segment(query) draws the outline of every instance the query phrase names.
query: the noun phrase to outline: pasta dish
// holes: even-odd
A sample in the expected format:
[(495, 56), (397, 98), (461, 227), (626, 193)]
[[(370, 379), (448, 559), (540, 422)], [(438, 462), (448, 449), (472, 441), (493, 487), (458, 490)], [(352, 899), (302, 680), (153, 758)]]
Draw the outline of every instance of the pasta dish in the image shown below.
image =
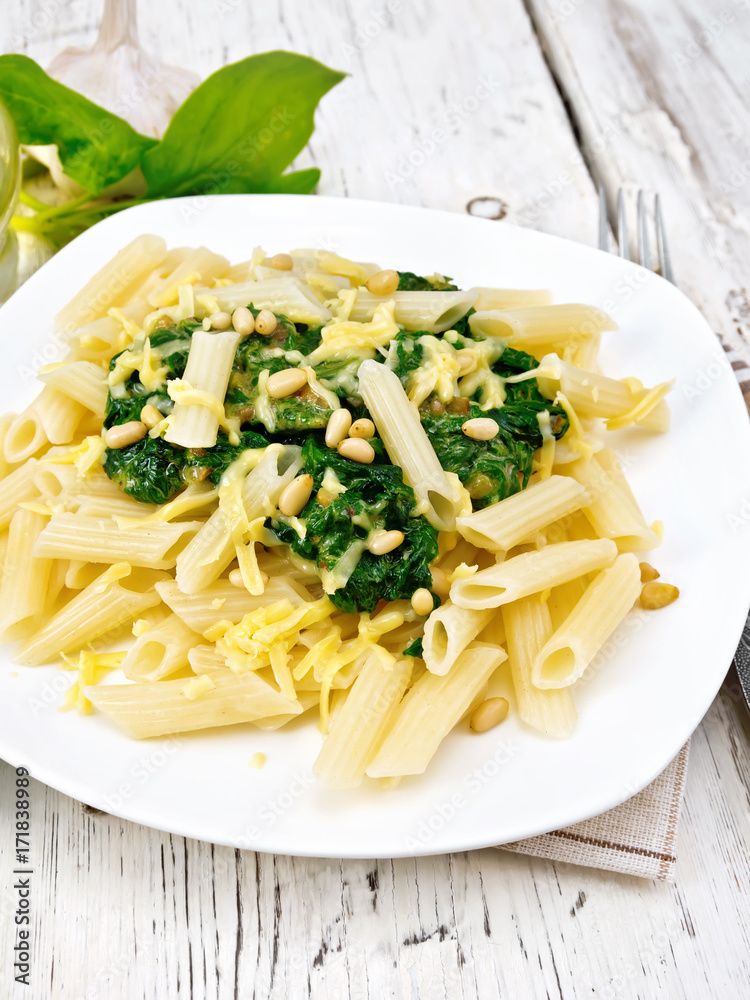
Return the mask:
[(168, 249), (160, 237), (143, 235), (121, 250), (56, 317), (65, 359), (40, 369), (41, 392), (22, 414), (0, 417), (0, 535), (2, 628), (5, 638), (19, 642), (14, 659), (30, 667), (55, 661), (76, 674), (62, 707), (101, 712), (135, 740), (242, 723), (273, 731), (314, 712), (324, 741), (313, 770), (322, 782), (337, 787), (354, 787), (368, 776), (388, 786), (425, 770), (446, 735), (467, 718), (476, 733), (498, 725), (511, 709), (506, 699), (488, 696), (498, 671), (508, 673), (519, 719), (550, 737), (565, 738), (575, 727), (574, 687), (634, 606), (661, 608), (678, 596), (639, 555), (660, 545), (661, 524), (647, 522), (605, 435), (630, 426), (654, 434), (668, 430), (667, 382), (647, 389), (634, 377), (612, 378), (596, 366), (601, 335), (617, 326), (600, 308), (573, 303), (553, 305), (544, 289), (459, 288), (447, 277), (386, 269), (317, 249), (267, 255), (260, 249), (236, 266), (205, 247)]

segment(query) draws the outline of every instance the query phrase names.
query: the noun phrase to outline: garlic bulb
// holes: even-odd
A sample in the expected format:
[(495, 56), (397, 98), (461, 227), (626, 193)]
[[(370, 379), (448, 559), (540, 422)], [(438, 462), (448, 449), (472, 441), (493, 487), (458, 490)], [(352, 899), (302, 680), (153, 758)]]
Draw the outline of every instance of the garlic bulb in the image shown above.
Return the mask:
[[(138, 42), (136, 18), (136, 0), (105, 0), (102, 22), (96, 42), (90, 50), (67, 48), (56, 56), (47, 69), (48, 75), (127, 121), (137, 132), (158, 139), (163, 135), (173, 114), (201, 80), (191, 71), (161, 63), (143, 51)], [(56, 185), (70, 198), (80, 196), (84, 189), (63, 173), (56, 146), (47, 146), (26, 146), (27, 151), (47, 166)], [(140, 170), (136, 170), (104, 191), (105, 196), (143, 193), (145, 186)]]

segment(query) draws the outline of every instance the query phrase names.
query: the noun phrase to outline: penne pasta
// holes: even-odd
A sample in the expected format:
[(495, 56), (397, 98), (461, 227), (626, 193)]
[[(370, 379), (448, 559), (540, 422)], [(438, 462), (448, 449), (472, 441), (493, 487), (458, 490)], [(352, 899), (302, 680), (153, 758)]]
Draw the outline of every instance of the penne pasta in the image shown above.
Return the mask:
[(548, 545), (540, 550), (523, 553), (473, 575), (458, 580), (451, 586), (450, 599), (460, 607), (472, 609), (494, 608), (545, 590), (599, 569), (612, 565), (617, 555), (617, 546), (608, 539), (564, 542)]
[(439, 529), (449, 531), (454, 530), (457, 515), (462, 514), (469, 498), (457, 478), (444, 471), (421, 423), (416, 409), (409, 401), (397, 376), (384, 366), (372, 361), (364, 361), (359, 370), (360, 390), (392, 461), (402, 469), (404, 480), (414, 491), (418, 504), (417, 510)]
[(4, 637), (13, 639), (25, 636), (38, 622), (41, 617), (48, 588), (52, 563), (50, 559), (33, 557), (34, 545), (48, 519), (43, 515), (19, 508), (10, 522), (0, 593), (0, 631)]
[(314, 294), (296, 278), (276, 278), (268, 280), (247, 282), (215, 288), (195, 288), (196, 299), (207, 298), (219, 309), (231, 312), (238, 307), (251, 305), (257, 309), (267, 309), (284, 315), (294, 322), (316, 326), (324, 323), (331, 319), (331, 312), (317, 300)]
[(543, 345), (572, 343), (581, 344), (585, 339), (605, 331), (618, 330), (617, 324), (611, 317), (596, 307), (580, 304), (531, 306), (505, 310), (478, 311), (469, 317), (469, 326), (474, 333), (501, 338), (514, 348), (537, 348)]
[(230, 265), (227, 259), (210, 251), (205, 246), (196, 249), (184, 248), (168, 253), (161, 267), (152, 272), (136, 293), (139, 298), (144, 298), (154, 308), (165, 307), (177, 302), (179, 286), (187, 284), (194, 284), (200, 281), (204, 283), (211, 279), (220, 278), (227, 274)]
[(582, 459), (569, 466), (569, 472), (589, 493), (591, 501), (582, 511), (599, 537), (613, 539), (621, 552), (647, 551), (659, 546), (660, 540), (654, 531), (647, 525), (630, 492), (623, 490), (614, 477), (609, 475), (595, 456), (587, 460)]
[(474, 643), (463, 652), (448, 674), (441, 676), (427, 672), (419, 678), (400, 704), (392, 726), (381, 747), (365, 771), (371, 777), (390, 777), (423, 773), (443, 740), (469, 709), (496, 669), (506, 658), (506, 652), (498, 647)]
[(533, 661), (532, 670), (532, 681), (537, 688), (543, 689), (568, 687), (580, 678), (599, 650), (632, 608), (641, 591), (639, 560), (632, 554), (620, 555), (610, 568), (602, 570), (587, 588), (580, 600), (555, 632), (545, 643)]
[(43, 427), (41, 417), (33, 405), (13, 419), (7, 429), (3, 442), (3, 452), (5, 461), (10, 464), (24, 463), (37, 454), (49, 442)]
[(94, 493), (89, 495), (78, 496), (74, 498), (79, 515), (94, 518), (114, 518), (119, 528), (132, 526), (120, 523), (120, 519), (131, 519), (140, 520), (152, 516), (158, 509), (156, 505), (143, 503), (122, 494), (115, 496)]
[[(87, 687), (85, 693), (95, 707), (106, 714), (112, 721), (135, 740), (249, 722), (279, 715), (297, 715), (303, 710), (299, 702), (286, 699), (269, 684), (252, 672), (239, 675), (229, 672), (217, 672), (190, 680), (180, 679), (149, 683)], [(211, 682), (191, 698), (189, 685), (205, 678)]]
[(423, 331), (437, 333), (450, 329), (474, 304), (477, 298), (476, 290), (459, 292), (443, 291), (399, 291), (387, 296), (374, 295), (361, 287), (357, 292), (349, 317), (353, 322), (366, 323), (372, 320), (379, 305), (384, 302), (393, 302), (393, 318), (399, 325), (410, 331)]
[(78, 360), (57, 365), (47, 370), (40, 371), (38, 377), (47, 386), (56, 390), (100, 417), (104, 416), (108, 396), (107, 373), (100, 365), (88, 360)]
[(164, 439), (187, 448), (212, 448), (216, 443), (220, 421), (224, 413), (223, 405), (240, 336), (236, 331), (207, 332), (198, 329), (192, 335), (189, 354), (184, 376), (184, 390), (176, 397), (174, 410)]
[(200, 637), (193, 631), (175, 614), (171, 614), (156, 626), (144, 632), (137, 637), (122, 663), (123, 674), (130, 680), (155, 682), (172, 675), (180, 670), (191, 666), (188, 657), (189, 651), (201, 643)]
[(66, 563), (63, 561), (56, 561), (61, 565), (66, 565), (66, 570), (64, 580), (64, 586), (70, 591), (82, 590), (95, 580), (102, 573), (102, 565), (81, 560), (71, 560)]
[(156, 584), (156, 589), (164, 603), (195, 632), (202, 633), (213, 627), (219, 619), (233, 624), (240, 621), (247, 613), (276, 601), (287, 600), (296, 606), (304, 603), (305, 599), (289, 579), (281, 577), (269, 581), (262, 595), (252, 596), (243, 588), (239, 588), (225, 580), (216, 581), (196, 594), (185, 594), (174, 580), (166, 579)]
[(550, 399), (554, 399), (558, 391), (562, 392), (579, 417), (624, 418), (633, 413), (633, 423), (646, 429), (665, 430), (664, 421), (668, 419), (668, 411), (662, 397), (670, 387), (667, 382), (658, 387), (659, 393), (639, 387), (640, 383), (633, 384), (633, 380), (618, 380), (564, 361), (552, 353), (541, 358), (537, 380), (540, 391)]
[(326, 786), (337, 788), (355, 787), (363, 781), (366, 769), (378, 750), (397, 711), (411, 675), (410, 661), (396, 658), (384, 650), (375, 648), (364, 655), (364, 662), (343, 704), (331, 722), (328, 735), (313, 767), (313, 772)]
[(17, 651), (18, 662), (33, 666), (47, 662), (61, 653), (81, 649), (98, 637), (130, 620), (134, 620), (144, 611), (158, 604), (160, 599), (153, 586), (164, 574), (151, 570), (137, 570), (133, 573), (126, 563), (108, 569), (55, 614), (29, 639)]
[(67, 306), (57, 314), (54, 327), (60, 333), (69, 333), (77, 328), (106, 316), (108, 310), (119, 303), (126, 303), (135, 290), (166, 256), (166, 243), (160, 236), (145, 235), (138, 237), (121, 250), (78, 292)]
[(494, 610), (467, 610), (447, 601), (431, 613), (424, 627), (423, 655), (428, 671), (441, 676), (448, 673), (455, 663), (459, 656), (489, 623), (495, 614)]
[[(293, 480), (301, 465), (298, 449), (277, 444), (269, 446), (258, 463), (242, 481), (233, 511), (228, 512), (234, 519), (235, 526), (248, 525), (259, 517), (264, 518), (272, 512), (282, 491)], [(177, 584), (184, 593), (196, 594), (217, 579), (235, 557), (236, 549), (230, 521), (220, 507), (204, 524), (177, 558)], [(232, 479), (231, 467), (224, 476)], [(242, 470), (239, 464), (236, 471)]]
[(477, 298), (473, 305), (477, 312), (512, 309), (533, 306), (544, 306), (550, 304), (553, 297), (548, 289), (507, 289), (479, 287), (473, 289), (477, 294)]
[(532, 675), (533, 665), (540, 650), (552, 634), (552, 625), (547, 604), (535, 595), (507, 605), (503, 608), (502, 613), (506, 636), (509, 662), (519, 716), (526, 724), (553, 738), (568, 738), (572, 733), (576, 724), (577, 714), (569, 688), (546, 690), (540, 690), (533, 684)]
[(7, 526), (10, 522), (19, 504), (38, 498), (40, 492), (35, 481), (38, 465), (37, 460), (32, 458), (28, 460), (20, 467), (5, 477), (0, 483), (0, 528)]
[(199, 675), (217, 670), (223, 670), (227, 668), (226, 658), (217, 650), (215, 645), (199, 644), (193, 646), (187, 652), (187, 658), (192, 671), (197, 675)]
[(469, 515), (457, 518), (456, 527), (466, 540), (479, 547), (493, 551), (506, 551), (534, 536), (538, 532), (553, 522), (586, 506), (590, 499), (585, 487), (567, 477), (554, 475), (544, 480), (529, 486), (524, 492), (512, 495), (504, 500)]
[(255, 727), (267, 732), (276, 731), (291, 722), (299, 718), (303, 714), (319, 704), (319, 697), (315, 692), (307, 691), (298, 691), (296, 699), (301, 707), (301, 711), (292, 713), (276, 715), (260, 719), (252, 720), (251, 724)]
[(46, 438), (50, 443), (55, 445), (66, 444), (72, 441), (76, 431), (85, 413), (85, 407), (48, 384), (36, 400), (34, 405)]
[(195, 521), (155, 524), (126, 529), (118, 529), (112, 520), (75, 513), (63, 513), (52, 518), (38, 539), (35, 548), (35, 555), (50, 558), (82, 558), (95, 563), (114, 563), (126, 561), (132, 566), (156, 569), (169, 569), (176, 565), (179, 555), (202, 526), (204, 522)]

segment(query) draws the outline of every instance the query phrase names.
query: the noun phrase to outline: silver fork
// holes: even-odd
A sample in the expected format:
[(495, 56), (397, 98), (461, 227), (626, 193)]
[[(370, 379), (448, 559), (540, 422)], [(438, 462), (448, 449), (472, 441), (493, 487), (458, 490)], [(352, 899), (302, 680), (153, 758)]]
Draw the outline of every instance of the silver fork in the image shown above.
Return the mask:
[[(654, 211), (658, 260), (656, 270), (664, 278), (674, 284), (675, 281), (662, 213), (660, 197), (656, 193), (654, 201)], [(652, 271), (652, 258), (648, 235), (648, 223), (644, 192), (639, 190), (637, 200), (638, 249), (640, 256), (640, 265)], [(625, 259), (638, 261), (637, 256), (632, 258), (626, 218), (624, 193), (621, 188), (618, 193), (617, 240), (619, 255)], [(609, 252), (609, 226), (605, 192), (603, 186), (599, 187), (599, 248)]]
[[(658, 260), (656, 270), (667, 280), (676, 285), (664, 225), (660, 197), (656, 193), (654, 201), (654, 212)], [(750, 711), (750, 616), (749, 614), (735, 654), (734, 663), (748, 708)], [(641, 266), (653, 270), (648, 234), (648, 222), (644, 192), (639, 190), (637, 200), (638, 249)], [(631, 255), (626, 217), (624, 191), (619, 189), (617, 203), (617, 252), (625, 259), (639, 261)], [(604, 188), (599, 187), (599, 248), (609, 252), (609, 226)]]

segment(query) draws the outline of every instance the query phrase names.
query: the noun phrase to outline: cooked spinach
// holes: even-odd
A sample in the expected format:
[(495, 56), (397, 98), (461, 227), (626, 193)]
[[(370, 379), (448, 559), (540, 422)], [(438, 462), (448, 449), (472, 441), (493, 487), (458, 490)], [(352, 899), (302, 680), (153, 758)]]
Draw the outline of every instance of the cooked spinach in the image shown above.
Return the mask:
[(225, 437), (221, 437), (212, 449), (185, 449), (158, 438), (145, 437), (139, 441), (124, 448), (107, 450), (104, 465), (105, 472), (125, 493), (144, 503), (163, 504), (174, 498), (190, 482), (209, 480), (216, 485), (227, 467), (246, 449), (268, 447), (269, 441), (261, 435), (251, 431), (241, 432), (239, 445), (230, 445)]
[(423, 641), (422, 637), (418, 637), (410, 644), (404, 648), (403, 653), (404, 656), (423, 657)]
[(408, 389), (409, 376), (422, 365), (424, 352), (423, 346), (418, 342), (419, 338), (426, 335), (424, 331), (410, 333), (403, 331), (392, 340), (389, 352), (389, 360), (405, 389)]
[[(543, 443), (537, 415), (545, 409), (550, 411), (552, 432), (559, 438), (567, 429), (567, 418), (559, 408), (550, 406), (549, 401), (509, 400), (499, 409), (482, 410), (477, 403), (470, 403), (468, 409), (458, 415), (427, 402), (419, 409), (422, 423), (444, 469), (456, 473), (469, 492), (474, 509), (480, 509), (521, 491), (525, 486), (531, 473), (533, 453)], [(487, 416), (497, 421), (500, 429), (496, 437), (487, 441), (477, 441), (466, 436), (461, 430), (465, 420)]]
[[(343, 611), (372, 611), (380, 600), (409, 599), (416, 589), (431, 586), (430, 564), (437, 556), (437, 532), (423, 517), (411, 517), (415, 502), (413, 491), (404, 484), (400, 468), (387, 463), (381, 444), (375, 441), (377, 455), (374, 464), (365, 465), (342, 457), (311, 434), (302, 449), (303, 469), (314, 477), (313, 495), (298, 517), (306, 526), (306, 537), (302, 540), (290, 525), (275, 521), (273, 526), (280, 538), (305, 558), (314, 560), (322, 570), (333, 572), (337, 563), (352, 544), (363, 541), (371, 530), (401, 530), (405, 535), (403, 543), (391, 552), (375, 556), (365, 549), (345, 586), (330, 595), (332, 602)], [(334, 473), (347, 490), (323, 506), (316, 497), (328, 468)]]
[[(431, 586), (430, 564), (437, 556), (437, 531), (422, 517), (414, 517), (415, 494), (403, 481), (401, 469), (390, 463), (379, 438), (372, 441), (377, 456), (371, 466), (351, 461), (325, 446), (322, 432), (332, 411), (309, 387), (283, 400), (263, 398), (262, 405), (274, 410), (274, 432), (268, 433), (258, 412), (260, 374), (303, 365), (320, 342), (320, 327), (308, 328), (277, 313), (277, 330), (268, 338), (254, 333), (240, 342), (225, 401), (227, 415), (241, 420), (240, 444), (231, 445), (223, 431), (212, 449), (185, 449), (148, 436), (130, 446), (106, 451), (105, 471), (125, 492), (144, 502), (165, 503), (191, 482), (207, 480), (217, 484), (224, 470), (244, 449), (265, 447), (272, 441), (303, 442), (303, 469), (314, 477), (314, 490), (298, 521), (306, 527), (303, 539), (288, 518), (272, 522), (275, 532), (295, 552), (314, 563), (336, 583), (336, 567), (353, 545), (358, 559), (347, 580), (330, 595), (333, 603), (343, 611), (372, 611), (381, 600), (409, 599), (417, 588)], [(534, 378), (518, 383), (505, 383), (506, 403), (498, 409), (482, 410), (479, 403), (480, 388), (473, 399), (457, 396), (445, 406), (433, 395), (420, 407), (420, 418), (444, 468), (459, 475), (478, 509), (522, 490), (531, 474), (533, 452), (543, 443), (537, 415), (549, 409), (553, 433), (560, 437), (569, 426), (563, 410), (543, 398)], [(136, 371), (122, 385), (119, 396), (108, 398), (105, 427), (139, 419), (141, 408), (148, 402), (167, 415), (173, 407), (164, 383), (155, 391), (145, 388)], [(368, 415), (358, 395), (357, 368), (368, 352), (354, 351), (349, 356), (329, 359), (315, 367), (316, 376), (348, 406), (354, 418)], [(150, 335), (151, 347), (167, 351), (159, 361), (169, 378), (183, 378), (193, 332), (202, 325), (197, 319), (176, 323), (166, 320)], [(391, 347), (390, 362), (406, 387), (413, 372), (426, 361), (427, 349), (418, 341), (425, 333), (400, 331)], [(533, 356), (507, 348), (491, 368), (501, 378), (531, 371), (537, 364)], [(370, 532), (383, 529), (403, 531), (404, 542), (391, 552), (376, 557), (363, 546)], [(474, 441), (460, 429), (468, 418), (491, 416), (501, 429), (492, 441)], [(475, 342), (464, 317), (451, 341), (458, 350)], [(317, 498), (328, 469), (346, 489), (343, 493), (324, 492)], [(418, 639), (407, 648), (408, 655), (422, 655)], [(406, 274), (406, 281), (429, 282)]]
[(164, 504), (170, 500), (185, 487), (186, 483), (183, 477), (184, 449), (176, 447), (158, 438), (151, 439), (148, 435), (139, 441), (124, 448), (106, 450), (104, 471), (125, 493), (144, 503)]
[[(551, 430), (559, 438), (568, 430), (568, 419), (561, 407), (552, 405), (540, 394), (536, 378), (516, 383), (505, 383), (506, 400), (499, 409), (482, 410), (475, 401), (462, 413), (452, 413), (450, 404), (446, 410), (427, 400), (420, 409), (421, 419), (444, 469), (458, 475), (470, 494), (474, 508), (479, 509), (522, 490), (531, 474), (533, 453), (543, 443), (537, 415), (546, 410), (550, 412)], [(534, 356), (507, 347), (492, 369), (494, 373), (504, 378), (532, 370), (538, 364)], [(498, 422), (500, 430), (496, 437), (488, 441), (476, 441), (463, 434), (461, 429), (465, 421), (476, 417), (490, 417)]]
[(430, 277), (419, 276), (411, 272), (402, 271), (398, 271), (399, 279), (398, 291), (457, 291), (458, 287), (453, 283), (451, 278), (439, 275), (434, 275)]
[[(273, 373), (302, 365), (306, 355), (316, 348), (320, 341), (319, 328), (297, 327), (283, 315), (277, 314), (277, 328), (270, 338), (255, 333), (242, 342), (238, 349), (225, 400), (227, 416), (238, 416), (242, 424), (263, 424), (263, 419), (256, 409), (260, 375), (265, 371)], [(289, 397), (278, 399), (266, 399), (265, 403), (273, 412), (273, 433), (291, 432), (298, 433), (324, 428), (332, 412), (324, 397), (319, 396), (307, 385)]]
[(526, 440), (518, 439), (501, 425), (499, 434), (490, 441), (476, 441), (463, 434), (462, 427), (466, 420), (476, 417), (491, 417), (497, 420), (502, 410), (483, 410), (476, 404), (471, 404), (468, 410), (460, 415), (447, 412), (436, 413), (428, 403), (420, 409), (422, 423), (445, 471), (456, 473), (470, 494), (474, 508), (479, 509), (520, 491), (531, 473), (533, 448)]

